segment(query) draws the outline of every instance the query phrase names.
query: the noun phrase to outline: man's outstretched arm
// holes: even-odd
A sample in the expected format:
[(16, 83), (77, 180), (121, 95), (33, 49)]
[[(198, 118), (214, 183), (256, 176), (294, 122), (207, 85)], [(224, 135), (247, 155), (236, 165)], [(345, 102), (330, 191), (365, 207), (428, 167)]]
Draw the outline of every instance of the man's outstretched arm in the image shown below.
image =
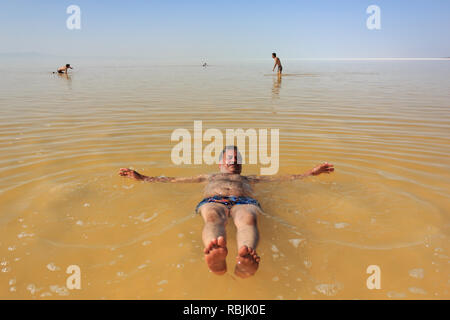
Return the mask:
[(182, 182), (189, 183), (198, 183), (206, 181), (208, 179), (208, 175), (205, 174), (192, 177), (166, 177), (162, 176), (158, 177), (151, 177), (143, 175), (134, 170), (126, 168), (121, 168), (119, 171), (119, 175), (141, 181), (150, 182), (161, 182), (184, 183)]
[(302, 174), (298, 174), (278, 176), (248, 176), (247, 178), (253, 183), (263, 182), (284, 181), (302, 179), (306, 177), (314, 175), (315, 176), (324, 173), (328, 174), (334, 171), (334, 166), (326, 162), (313, 168)]

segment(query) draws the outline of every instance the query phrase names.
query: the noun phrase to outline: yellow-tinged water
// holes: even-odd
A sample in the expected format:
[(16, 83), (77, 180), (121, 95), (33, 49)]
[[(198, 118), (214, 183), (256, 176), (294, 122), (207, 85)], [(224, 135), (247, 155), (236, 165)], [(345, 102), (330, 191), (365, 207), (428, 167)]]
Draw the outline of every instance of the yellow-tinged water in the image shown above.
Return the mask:
[[(3, 61), (0, 65), (0, 271), (0, 297), (4, 299), (137, 299), (450, 299), (449, 261), (450, 111), (450, 61), (286, 61), (283, 68), (287, 75), (280, 81), (270, 75), (271, 63), (216, 64), (206, 68), (195, 66), (156, 66), (119, 61), (109, 63), (70, 61), (75, 68), (69, 79), (49, 73), (56, 67), (48, 63), (10, 63)], [(216, 171), (216, 165), (173, 165), (170, 156), (174, 143), (170, 141), (172, 130), (185, 127), (193, 134), (193, 120), (203, 120), (203, 129), (272, 128), (280, 130), (280, 174), (301, 173), (324, 160), (335, 164), (336, 173), (299, 181), (256, 185), (256, 194), (265, 212), (259, 219), (261, 265), (255, 277), (243, 281), (232, 274), (236, 252), (235, 230), (231, 219), (228, 225), (228, 274), (217, 277), (209, 272), (203, 260), (201, 236), (202, 219), (192, 212), (201, 199), (203, 186), (195, 184), (147, 184), (128, 180), (117, 175), (119, 167), (131, 167), (147, 175), (186, 176)], [(77, 264), (81, 271), (81, 290), (66, 289), (67, 268)], [(379, 266), (381, 273), (381, 289), (368, 290), (366, 269), (371, 265)], [(243, 174), (258, 174), (260, 166), (244, 166)]]

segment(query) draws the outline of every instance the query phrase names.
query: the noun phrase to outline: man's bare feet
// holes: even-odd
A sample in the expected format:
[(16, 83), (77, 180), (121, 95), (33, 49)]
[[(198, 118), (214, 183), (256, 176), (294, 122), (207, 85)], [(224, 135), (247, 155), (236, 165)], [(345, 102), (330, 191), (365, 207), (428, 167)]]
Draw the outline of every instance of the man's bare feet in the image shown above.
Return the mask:
[(136, 171), (131, 169), (125, 168), (120, 168), (119, 173), (119, 175), (126, 177), (127, 177), (138, 180), (142, 180), (143, 178), (143, 176)]
[(204, 250), (205, 256), (205, 260), (210, 270), (217, 275), (221, 275), (225, 273), (227, 269), (226, 264), (226, 257), (228, 252), (227, 250), (225, 237), (221, 236), (216, 239), (211, 240), (209, 244)]
[(244, 245), (239, 249), (237, 259), (237, 263), (235, 269), (235, 274), (242, 278), (246, 278), (254, 275), (258, 268), (260, 260), (260, 257), (257, 255), (255, 250)]

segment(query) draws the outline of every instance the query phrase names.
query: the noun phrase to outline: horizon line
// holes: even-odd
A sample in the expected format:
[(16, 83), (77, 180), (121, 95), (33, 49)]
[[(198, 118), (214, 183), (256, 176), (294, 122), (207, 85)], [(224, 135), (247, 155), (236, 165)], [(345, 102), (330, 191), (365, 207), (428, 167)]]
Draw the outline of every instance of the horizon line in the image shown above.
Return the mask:
[[(307, 57), (309, 58), (290, 58), (286, 57), (282, 60), (291, 60), (293, 61), (298, 60), (315, 61), (313, 60), (322, 61), (370, 61), (377, 60), (381, 61), (386, 60), (395, 60), (402, 61), (400, 60), (408, 61), (408, 60), (412, 61), (417, 60), (417, 61), (436, 60), (450, 60), (450, 56), (446, 57), (351, 57), (339, 58), (335, 57), (317, 58)], [(24, 51), (20, 52), (0, 52), (0, 56), (8, 56), (14, 58), (14, 55), (23, 56), (25, 55), (37, 57), (57, 58), (59, 57), (82, 58), (109, 58), (132, 59), (144, 59), (149, 57), (143, 56), (112, 56), (100, 55), (96, 56), (78, 55), (64, 55), (45, 53), (33, 51)], [(264, 58), (244, 58), (240, 60), (264, 61), (268, 59)], [(199, 60), (230, 60), (225, 58), (211, 58), (207, 59), (203, 58), (199, 58)], [(194, 60), (197, 58), (187, 58), (187, 60)], [(151, 56), (151, 59), (155, 59), (157, 60), (159, 59)]]

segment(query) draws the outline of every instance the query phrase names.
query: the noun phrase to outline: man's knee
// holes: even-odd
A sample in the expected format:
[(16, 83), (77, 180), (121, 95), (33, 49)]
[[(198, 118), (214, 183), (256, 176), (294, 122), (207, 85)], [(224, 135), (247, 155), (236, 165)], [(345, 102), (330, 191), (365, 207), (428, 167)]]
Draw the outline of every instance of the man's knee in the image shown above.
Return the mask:
[(257, 217), (255, 213), (243, 210), (243, 211), (238, 212), (235, 217), (235, 223), (237, 227), (250, 226), (256, 226), (257, 222)]
[(224, 211), (219, 209), (213, 208), (205, 208), (202, 212), (203, 218), (204, 216), (205, 223), (222, 224), (226, 223), (226, 216), (224, 212), (221, 211)]

